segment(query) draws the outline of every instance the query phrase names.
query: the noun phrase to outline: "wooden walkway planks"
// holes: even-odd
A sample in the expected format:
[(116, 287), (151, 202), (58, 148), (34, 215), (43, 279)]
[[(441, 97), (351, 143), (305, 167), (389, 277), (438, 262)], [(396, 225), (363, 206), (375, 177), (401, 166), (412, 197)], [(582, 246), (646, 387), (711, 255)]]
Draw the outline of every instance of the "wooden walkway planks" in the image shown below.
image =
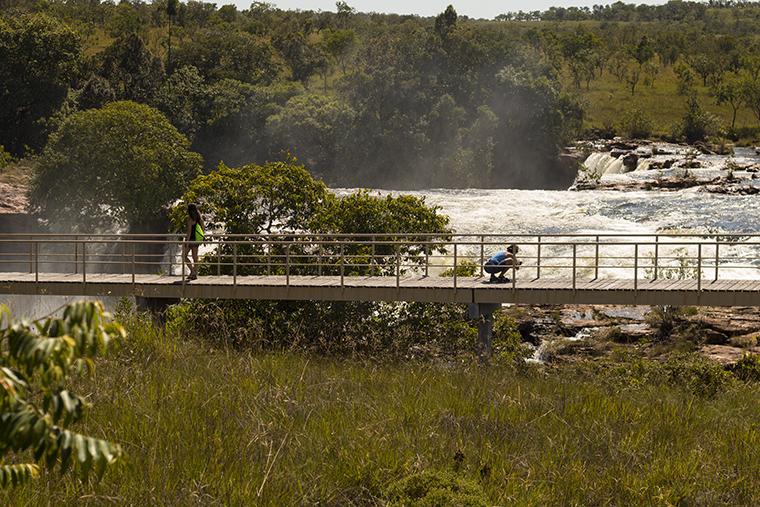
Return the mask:
[(209, 298), (361, 301), (378, 300), (398, 300), (411, 301), (573, 304), (628, 304), (727, 305), (760, 305), (760, 280), (702, 280), (700, 291), (696, 280), (640, 280), (636, 283), (631, 279), (575, 279), (575, 289), (571, 278), (518, 279), (515, 283), (491, 284), (484, 278), (458, 277), (455, 285), (452, 277), (409, 276), (398, 279), (394, 277), (312, 276), (205, 276), (191, 282), (183, 282), (181, 277), (152, 274), (136, 274), (133, 279), (131, 274), (87, 274), (85, 283), (82, 274), (34, 273), (0, 273), (0, 294), (42, 294), (51, 295), (120, 296), (129, 295), (162, 298)]

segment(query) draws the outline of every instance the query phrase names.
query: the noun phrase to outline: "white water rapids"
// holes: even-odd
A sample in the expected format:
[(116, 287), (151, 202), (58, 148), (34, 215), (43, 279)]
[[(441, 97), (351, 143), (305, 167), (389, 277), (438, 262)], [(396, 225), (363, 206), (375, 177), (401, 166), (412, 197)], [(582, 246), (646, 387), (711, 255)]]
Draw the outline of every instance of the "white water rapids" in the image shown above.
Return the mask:
[[(457, 234), (594, 234), (617, 233), (627, 234), (680, 233), (699, 233), (708, 238), (727, 233), (760, 233), (759, 197), (708, 193), (692, 188), (679, 191), (611, 191), (607, 190), (559, 191), (492, 189), (438, 189), (404, 192), (425, 198), (426, 204), (440, 206), (440, 211), (450, 217), (450, 225)], [(738, 268), (729, 262), (721, 266), (721, 279), (760, 279), (760, 252), (757, 247), (738, 242), (721, 249), (722, 254), (740, 256), (749, 267)], [(0, 297), (0, 303), (8, 303), (15, 314), (28, 317), (39, 317), (68, 302), (71, 298), (27, 296)], [(630, 247), (606, 247), (603, 255), (631, 256)], [(600, 276), (632, 277), (630, 270), (601, 269)], [(726, 157), (703, 159), (712, 161), (703, 171), (721, 171), (717, 164), (725, 164)], [(588, 259), (579, 262), (579, 276), (589, 276), (589, 263)], [(645, 170), (632, 173), (608, 175), (616, 178), (639, 177)], [(535, 248), (523, 248), (523, 256), (535, 255)], [(644, 266), (652, 250), (640, 252)], [(335, 189), (339, 195), (357, 191), (352, 189)], [(707, 258), (715, 252), (708, 247), (703, 253)], [(376, 194), (401, 193), (385, 191), (372, 191)], [(642, 266), (640, 276), (648, 276)]]

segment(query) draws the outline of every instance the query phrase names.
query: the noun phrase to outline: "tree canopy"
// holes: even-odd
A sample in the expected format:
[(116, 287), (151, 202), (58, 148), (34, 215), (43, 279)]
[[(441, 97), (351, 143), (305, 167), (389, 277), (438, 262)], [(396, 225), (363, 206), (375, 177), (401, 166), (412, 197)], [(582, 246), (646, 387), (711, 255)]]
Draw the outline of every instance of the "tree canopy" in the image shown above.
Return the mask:
[(26, 146), (36, 149), (44, 143), (46, 131), (39, 121), (54, 114), (65, 99), (80, 70), (83, 59), (80, 36), (68, 25), (56, 18), (45, 14), (33, 14), (7, 18), (0, 16), (0, 143), (14, 155), (23, 155)]
[(168, 206), (181, 195), (191, 180), (199, 173), (202, 163), (200, 155), (189, 151), (189, 142), (161, 113), (150, 107), (132, 102), (114, 102), (102, 108), (79, 112), (69, 117), (51, 138), (44, 151), (32, 192), (32, 202), (39, 213), (53, 223), (66, 223), (89, 230), (116, 224), (124, 224), (136, 229), (165, 215)]
[(469, 187), (544, 187), (557, 183), (559, 151), (570, 141), (617, 129), (623, 112), (635, 105), (650, 117), (660, 114), (659, 101), (668, 96), (668, 118), (652, 123), (653, 134), (669, 138), (671, 126), (688, 110), (686, 98), (695, 95), (702, 106), (722, 121), (716, 132), (747, 143), (760, 139), (756, 91), (760, 76), (760, 47), (755, 36), (760, 7), (750, 2), (671, 2), (658, 6), (618, 3), (590, 8), (553, 8), (546, 11), (507, 13), (492, 20), (478, 20), (459, 15), (452, 4), (437, 16), (423, 17), (358, 12), (345, 2), (337, 2), (336, 12), (288, 11), (257, 1), (248, 9), (194, 2), (76, 2), (12, 0), (0, 17), (0, 141), (14, 157), (36, 152), (70, 114), (129, 99), (159, 109), (204, 158), (206, 172), (224, 162), (230, 166), (262, 165), (292, 152), (329, 185), (390, 188)]

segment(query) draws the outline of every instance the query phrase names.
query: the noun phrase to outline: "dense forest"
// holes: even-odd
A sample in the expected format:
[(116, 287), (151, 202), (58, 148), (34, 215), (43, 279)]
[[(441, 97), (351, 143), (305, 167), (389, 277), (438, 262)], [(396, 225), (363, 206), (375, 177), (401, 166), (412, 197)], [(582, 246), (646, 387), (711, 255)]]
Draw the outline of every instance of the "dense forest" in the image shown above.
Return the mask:
[(556, 184), (562, 148), (579, 137), (623, 135), (693, 141), (710, 135), (747, 143), (755, 142), (760, 128), (760, 3), (672, 1), (663, 6), (617, 4), (591, 8), (553, 8), (545, 12), (503, 14), (492, 21), (459, 17), (452, 6), (434, 18), (357, 12), (344, 2), (337, 2), (335, 12), (287, 11), (256, 1), (247, 10), (201, 2), (175, 0), (103, 2), (96, 0), (0, 0), (0, 159), (30, 157), (44, 148), (48, 139), (72, 114), (118, 101), (135, 101), (159, 110), (189, 140), (191, 149), (202, 155), (207, 171), (224, 161), (229, 167), (295, 157), (329, 185), (396, 188), (445, 187), (550, 187)]

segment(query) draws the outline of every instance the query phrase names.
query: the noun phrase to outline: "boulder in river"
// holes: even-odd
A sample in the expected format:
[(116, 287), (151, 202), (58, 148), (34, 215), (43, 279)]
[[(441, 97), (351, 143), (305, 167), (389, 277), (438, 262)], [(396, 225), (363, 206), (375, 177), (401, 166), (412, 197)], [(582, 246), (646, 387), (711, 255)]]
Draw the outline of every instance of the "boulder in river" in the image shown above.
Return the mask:
[(624, 172), (631, 172), (636, 170), (638, 164), (639, 156), (635, 153), (627, 153), (623, 158), (623, 167), (625, 168)]

